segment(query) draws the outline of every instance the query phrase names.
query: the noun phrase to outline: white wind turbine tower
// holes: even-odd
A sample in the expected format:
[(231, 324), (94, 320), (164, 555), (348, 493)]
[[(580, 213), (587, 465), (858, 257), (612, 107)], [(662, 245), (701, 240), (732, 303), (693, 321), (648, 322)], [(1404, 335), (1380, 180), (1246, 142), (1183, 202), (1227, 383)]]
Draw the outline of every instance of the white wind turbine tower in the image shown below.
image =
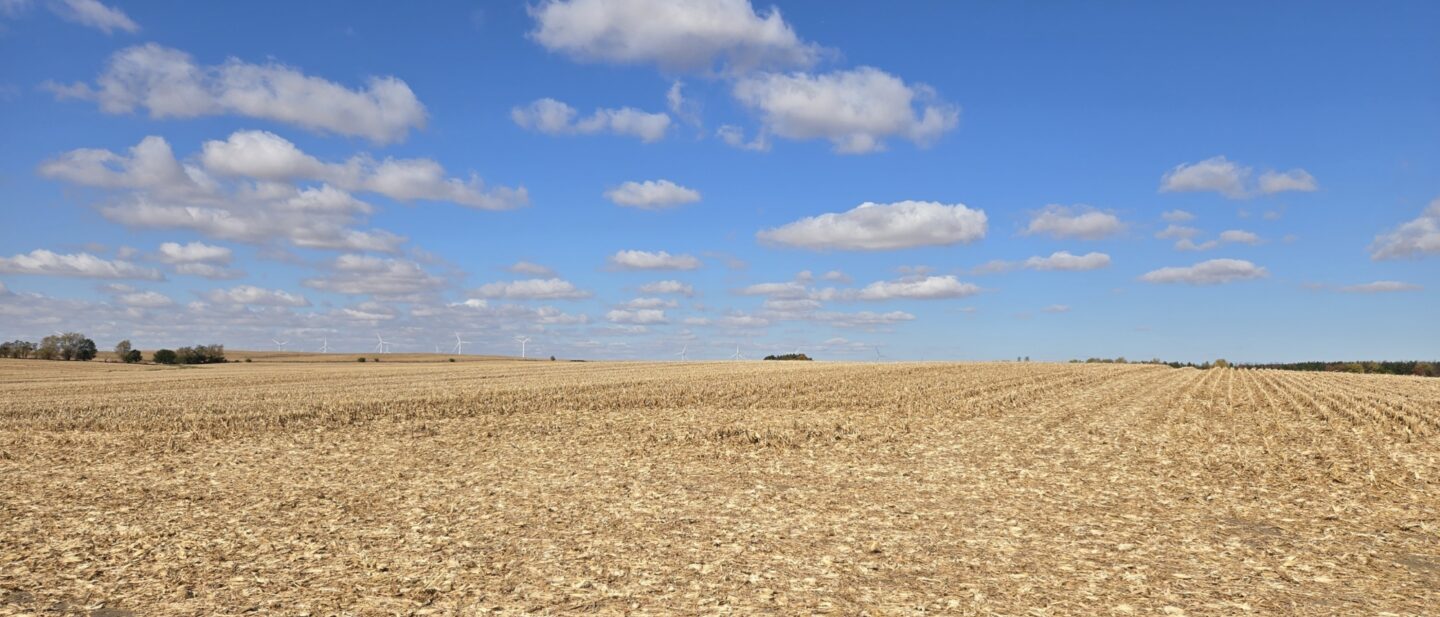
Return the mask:
[(516, 336), (515, 340), (521, 344), (522, 350), (522, 359), (526, 358), (526, 345), (531, 341), (531, 337), (520, 336)]
[(328, 339), (322, 338), (322, 345), (318, 353), (328, 353)]
[(285, 351), (285, 347), (288, 343), (288, 341), (281, 341), (276, 339), (272, 339), (272, 342), (277, 346), (277, 351), (281, 351), (281, 352)]
[[(458, 333), (459, 332), (454, 333), (456, 343), (453, 349), (456, 354), (460, 355), (464, 355), (463, 349), (463, 345), (471, 342), (467, 341), (464, 341)], [(523, 356), (523, 345), (522, 347), (522, 358)]]
[(745, 355), (741, 352), (740, 345), (737, 345), (735, 353), (730, 356), (730, 359), (735, 360), (742, 360), (746, 359)]
[(683, 362), (688, 360), (687, 352), (688, 350), (688, 344), (685, 344), (680, 352), (676, 354), (681, 359), (679, 360)]
[(881, 353), (879, 345), (875, 345), (874, 349), (876, 356), (876, 361), (879, 362), (883, 359), (887, 359), (888, 357)]
[(388, 351), (389, 342), (385, 341), (379, 332), (377, 332), (377, 345), (374, 350), (378, 353), (387, 353)]

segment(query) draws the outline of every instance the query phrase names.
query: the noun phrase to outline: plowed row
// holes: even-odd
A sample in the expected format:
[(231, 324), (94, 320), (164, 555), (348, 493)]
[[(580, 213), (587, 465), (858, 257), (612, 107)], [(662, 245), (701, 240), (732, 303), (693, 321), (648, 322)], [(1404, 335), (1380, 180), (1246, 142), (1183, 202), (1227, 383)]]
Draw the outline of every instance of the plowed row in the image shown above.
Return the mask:
[(340, 615), (539, 613), (1132, 614), (1423, 615), (1440, 605), (1440, 379), (1120, 365), (707, 363), (238, 364), (183, 369), (0, 360), (0, 614), (189, 615), (287, 614)]

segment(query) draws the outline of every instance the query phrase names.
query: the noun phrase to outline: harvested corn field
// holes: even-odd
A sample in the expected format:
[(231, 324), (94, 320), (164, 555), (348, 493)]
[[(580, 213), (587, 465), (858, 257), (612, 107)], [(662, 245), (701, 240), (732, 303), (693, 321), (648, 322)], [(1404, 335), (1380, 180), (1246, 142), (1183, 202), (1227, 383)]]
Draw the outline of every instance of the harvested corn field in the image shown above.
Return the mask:
[(1440, 379), (1122, 365), (709, 363), (230, 364), (181, 369), (100, 364), (0, 361), (0, 613), (127, 615), (434, 615), (602, 613), (1316, 615), (1433, 614), (1440, 597)]

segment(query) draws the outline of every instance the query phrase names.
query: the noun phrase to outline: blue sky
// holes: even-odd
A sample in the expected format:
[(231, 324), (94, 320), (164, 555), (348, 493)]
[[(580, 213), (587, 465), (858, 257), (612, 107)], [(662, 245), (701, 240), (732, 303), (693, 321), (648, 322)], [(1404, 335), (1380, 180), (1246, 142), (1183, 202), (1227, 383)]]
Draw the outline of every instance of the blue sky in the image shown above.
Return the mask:
[(475, 353), (518, 353), (515, 336), (529, 336), (532, 354), (591, 358), (725, 358), (740, 347), (750, 357), (797, 348), (825, 359), (942, 359), (1117, 357), (1262, 361), (1433, 357), (1440, 334), (1440, 58), (1440, 7), (1426, 1), (1365, 6), (1348, 3), (875, 3), (601, 0), (406, 5), (343, 3), (149, 3), (82, 0), (4, 0), (0, 18), (0, 337), (36, 339), (53, 330), (81, 329), (105, 346), (126, 337), (142, 348), (212, 342), (243, 348), (372, 349), (378, 332), (399, 352), (452, 348), (457, 330)]

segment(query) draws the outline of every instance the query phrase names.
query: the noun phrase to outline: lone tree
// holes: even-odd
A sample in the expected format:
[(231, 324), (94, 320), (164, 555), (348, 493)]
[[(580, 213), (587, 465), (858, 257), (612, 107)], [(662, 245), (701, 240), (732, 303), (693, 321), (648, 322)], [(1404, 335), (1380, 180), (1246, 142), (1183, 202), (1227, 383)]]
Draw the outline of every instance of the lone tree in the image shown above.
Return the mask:
[(175, 351), (168, 349), (160, 349), (153, 352), (152, 357), (153, 362), (160, 364), (176, 364), (178, 361), (178, 357)]
[(115, 345), (114, 352), (117, 359), (123, 362), (127, 357), (132, 349), (132, 345), (128, 339), (121, 341)]

